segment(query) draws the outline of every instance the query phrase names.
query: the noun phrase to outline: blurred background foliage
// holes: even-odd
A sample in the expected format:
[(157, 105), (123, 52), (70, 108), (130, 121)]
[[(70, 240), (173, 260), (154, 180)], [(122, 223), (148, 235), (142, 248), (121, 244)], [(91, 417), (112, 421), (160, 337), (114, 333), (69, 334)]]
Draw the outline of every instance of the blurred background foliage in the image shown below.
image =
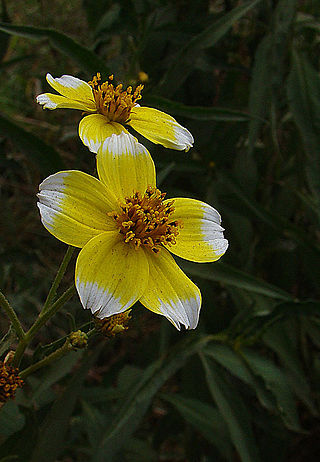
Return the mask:
[[(142, 103), (171, 113), (194, 134), (195, 144), (189, 153), (172, 151), (140, 139), (155, 159), (160, 187), (171, 197), (180, 195), (204, 200), (220, 210), (230, 247), (221, 262), (207, 265), (178, 261), (202, 291), (203, 303), (199, 327), (193, 332), (177, 332), (167, 321), (136, 305), (128, 332), (113, 339), (95, 339), (86, 352), (74, 352), (30, 377), (14, 401), (7, 403), (0, 412), (0, 461), (42, 462), (101, 461), (267, 462), (271, 460), (296, 462), (320, 460), (320, 360), (319, 245), (320, 195), (320, 88), (319, 65), (320, 37), (319, 1), (165, 0), (50, 0), (37, 0), (2, 2), (0, 33), (0, 148), (1, 186), (0, 273), (1, 286), (27, 329), (36, 319), (66, 247), (43, 229), (38, 216), (35, 195), (40, 181), (63, 167), (93, 172), (94, 156), (80, 142), (76, 128), (81, 115), (76, 111), (44, 111), (35, 101), (36, 95), (49, 90), (44, 74), (71, 74), (88, 81), (98, 71), (126, 84), (138, 84), (141, 71), (147, 74)], [(53, 348), (51, 343), (91, 320), (75, 296), (44, 328), (27, 351), (22, 366), (27, 367)], [(1, 314), (1, 354), (5, 354), (14, 340), (6, 318)], [(73, 281), (74, 260), (66, 274), (65, 287)]]

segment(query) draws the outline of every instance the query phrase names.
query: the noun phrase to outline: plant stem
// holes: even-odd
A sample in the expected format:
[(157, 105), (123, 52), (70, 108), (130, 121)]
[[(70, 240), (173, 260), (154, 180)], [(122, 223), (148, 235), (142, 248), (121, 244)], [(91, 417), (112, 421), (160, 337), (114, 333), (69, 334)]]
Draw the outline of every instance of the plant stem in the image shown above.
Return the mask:
[(70, 288), (65, 291), (63, 295), (60, 296), (56, 302), (51, 305), (45, 312), (41, 312), (35, 322), (19, 343), (17, 347), (14, 359), (14, 363), (17, 367), (19, 365), (21, 358), (27, 346), (31, 341), (40, 328), (68, 301), (75, 293), (75, 287), (73, 284)]
[(68, 265), (74, 252), (75, 248), (71, 246), (68, 246), (68, 247), (62, 262), (59, 268), (55, 278), (50, 289), (47, 297), (42, 309), (42, 314), (47, 311), (48, 308), (51, 304), (56, 294), (57, 289), (64, 275)]
[(25, 336), (25, 333), (16, 314), (14, 310), (11, 306), (8, 301), (2, 293), (0, 290), (0, 305), (4, 310), (9, 318), (17, 334), (18, 338), (22, 340)]
[(35, 371), (47, 365), (63, 356), (67, 352), (71, 351), (70, 344), (69, 340), (67, 339), (63, 345), (58, 349), (52, 353), (41, 360), (30, 366), (19, 373), (19, 376), (24, 379), (29, 375)]

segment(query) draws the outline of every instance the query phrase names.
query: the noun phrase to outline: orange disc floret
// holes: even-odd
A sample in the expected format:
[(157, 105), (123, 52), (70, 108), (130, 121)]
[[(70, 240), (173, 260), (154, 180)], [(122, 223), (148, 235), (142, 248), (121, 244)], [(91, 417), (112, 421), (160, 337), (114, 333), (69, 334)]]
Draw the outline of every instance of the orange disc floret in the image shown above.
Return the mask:
[(18, 369), (14, 367), (4, 363), (5, 362), (0, 361), (0, 403), (4, 403), (11, 399), (15, 399), (15, 394), (18, 387), (22, 388), (24, 381), (20, 378)]
[(156, 188), (148, 187), (143, 195), (139, 192), (134, 193), (132, 197), (127, 197), (124, 204), (121, 204), (121, 213), (111, 212), (108, 215), (113, 217), (124, 239), (124, 243), (133, 243), (136, 249), (142, 246), (149, 247), (154, 253), (158, 253), (163, 245), (170, 246), (176, 244), (176, 238), (182, 225), (181, 220), (173, 220), (169, 218), (175, 210), (173, 206), (174, 200), (164, 203), (163, 200), (166, 194)]
[(101, 78), (101, 74), (97, 73), (88, 84), (91, 86), (98, 113), (99, 113), (107, 117), (110, 122), (128, 123), (130, 117), (129, 116), (132, 109), (137, 103), (137, 101), (141, 99), (141, 92), (143, 88), (142, 84), (138, 85), (134, 91), (130, 85), (125, 91), (122, 84), (120, 84), (115, 87), (112, 82), (113, 80), (113, 75), (110, 75), (107, 81), (102, 83)]

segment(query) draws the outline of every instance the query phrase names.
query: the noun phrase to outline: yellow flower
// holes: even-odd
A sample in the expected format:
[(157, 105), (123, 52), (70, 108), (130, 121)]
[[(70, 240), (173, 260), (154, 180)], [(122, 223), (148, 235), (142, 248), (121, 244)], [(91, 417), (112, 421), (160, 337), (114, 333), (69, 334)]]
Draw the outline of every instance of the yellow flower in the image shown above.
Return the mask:
[(129, 135), (130, 144), (120, 142), (127, 134), (111, 135), (110, 141), (102, 145), (97, 156), (98, 179), (79, 171), (63, 171), (50, 176), (41, 183), (38, 204), (43, 224), (50, 233), (67, 244), (82, 248), (77, 259), (75, 275), (75, 281), (82, 305), (101, 319), (128, 310), (138, 299), (147, 309), (164, 316), (179, 329), (181, 323), (187, 328), (196, 328), (202, 299), (199, 289), (178, 266), (170, 253), (195, 262), (213, 262), (226, 252), (228, 242), (224, 237), (219, 213), (209, 205), (198, 200), (183, 198), (165, 199), (163, 194), (156, 188), (155, 169), (152, 159), (146, 148)]
[(79, 125), (79, 135), (82, 141), (92, 152), (96, 153), (103, 142), (113, 134), (128, 133), (124, 125), (129, 126), (151, 141), (169, 148), (188, 151), (192, 146), (194, 141), (190, 132), (179, 124), (174, 118), (154, 108), (142, 107), (137, 103), (141, 98), (141, 92), (144, 85), (139, 85), (134, 91), (130, 85), (125, 91), (121, 83), (115, 87), (112, 82), (113, 76), (112, 74), (106, 82), (102, 83), (99, 72), (89, 83), (69, 75), (64, 75), (59, 78), (54, 78), (48, 73), (46, 77), (48, 82), (60, 95), (45, 93), (38, 96), (36, 101), (48, 109), (65, 108), (78, 109), (88, 114), (83, 117)]

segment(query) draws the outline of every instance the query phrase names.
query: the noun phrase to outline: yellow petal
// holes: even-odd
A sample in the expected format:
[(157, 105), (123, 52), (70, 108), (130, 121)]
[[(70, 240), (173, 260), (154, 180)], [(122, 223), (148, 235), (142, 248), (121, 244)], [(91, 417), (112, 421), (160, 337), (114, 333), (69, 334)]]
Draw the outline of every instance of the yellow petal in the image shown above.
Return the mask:
[(116, 122), (109, 122), (107, 118), (101, 114), (90, 114), (82, 119), (79, 124), (79, 135), (83, 143), (88, 147), (91, 152), (97, 153), (99, 149), (103, 142), (113, 134), (128, 133), (126, 129), (120, 124)]
[(155, 166), (148, 150), (131, 135), (127, 133), (122, 133), (119, 135), (113, 135), (106, 140), (98, 152), (97, 159), (97, 169), (100, 180), (113, 192), (114, 196), (121, 200), (132, 195), (135, 191), (145, 192), (148, 186), (155, 187), (156, 183), (155, 172)]
[(138, 132), (151, 141), (157, 144), (161, 144), (166, 147), (178, 150), (183, 150), (188, 151), (193, 145), (194, 140), (193, 137), (189, 131), (178, 123), (175, 119), (167, 114), (155, 109), (146, 107), (139, 107), (135, 106), (130, 113), (130, 120), (128, 124)]
[(72, 76), (68, 75), (64, 75), (59, 78), (53, 78), (51, 74), (48, 73), (46, 78), (51, 87), (55, 89), (59, 93), (63, 96), (73, 100), (82, 102), (91, 107), (96, 108), (95, 100), (94, 99), (92, 90), (89, 84), (82, 80)]
[(228, 242), (224, 237), (223, 233), (224, 229), (220, 226), (221, 220), (220, 214), (213, 208), (204, 202), (192, 199), (184, 198), (174, 198), (169, 201), (174, 200), (173, 206), (175, 210), (172, 216), (172, 220), (181, 220), (183, 224), (182, 229), (179, 229), (179, 234), (176, 238), (176, 244), (167, 248), (174, 254), (185, 259), (197, 262), (212, 262), (219, 259), (225, 252), (228, 247)]
[(78, 247), (82, 247), (92, 238), (106, 231), (118, 232), (117, 231), (112, 218), (108, 216), (108, 212), (114, 210), (117, 204), (116, 200), (112, 196), (103, 184), (95, 178), (79, 171), (63, 171), (50, 176), (43, 181), (39, 186), (40, 192), (38, 195), (39, 200), (38, 205), (40, 211), (42, 223), (48, 231), (60, 240), (70, 245)]
[(58, 108), (65, 108), (76, 109), (84, 111), (96, 111), (96, 107), (89, 101), (78, 101), (62, 96), (49, 93), (45, 93), (37, 96), (36, 101), (43, 106), (44, 109), (50, 109), (52, 110)]
[(109, 233), (100, 234), (100, 235), (92, 239), (81, 251), (78, 257), (76, 267), (76, 285), (83, 307), (89, 309), (101, 319), (124, 311), (131, 307), (141, 296), (145, 290), (148, 280), (148, 275), (149, 271), (147, 258), (142, 250), (136, 250), (130, 245), (124, 243), (120, 238), (119, 234)]
[(182, 324), (188, 329), (193, 329), (197, 327), (201, 303), (201, 294), (198, 288), (184, 273), (179, 267), (166, 249), (162, 249), (158, 254), (154, 254), (150, 251), (146, 251), (149, 264), (149, 279), (147, 288), (140, 300), (143, 305), (150, 310), (158, 314), (165, 316), (176, 328), (180, 330), (180, 324)]

